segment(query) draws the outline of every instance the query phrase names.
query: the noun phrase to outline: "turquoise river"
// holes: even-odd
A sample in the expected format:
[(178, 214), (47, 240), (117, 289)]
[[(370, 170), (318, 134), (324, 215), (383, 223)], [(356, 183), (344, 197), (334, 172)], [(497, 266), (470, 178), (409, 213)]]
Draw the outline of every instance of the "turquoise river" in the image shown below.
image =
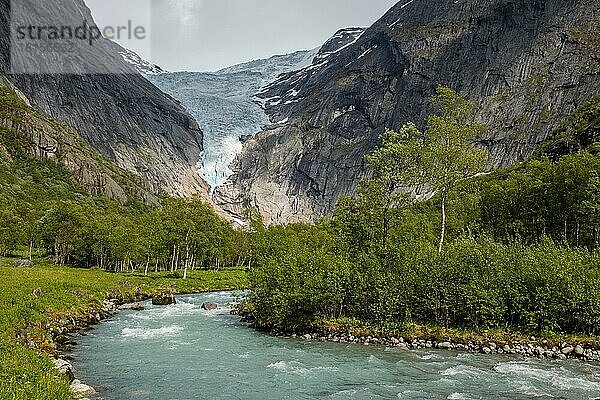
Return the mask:
[[(272, 337), (250, 329), (236, 317), (229, 315), (228, 305), (235, 299), (231, 293), (211, 293), (199, 295), (178, 297), (176, 305), (160, 307), (147, 304), (144, 311), (124, 311), (77, 339), (78, 345), (72, 355), (78, 377), (98, 390), (96, 399), (113, 400), (145, 399), (162, 400), (207, 399), (279, 400), (324, 399), (547, 399), (592, 400), (600, 397), (600, 366), (575, 361), (563, 362), (543, 361), (504, 356), (488, 356), (438, 351), (410, 351), (373, 346), (326, 343)], [(221, 307), (214, 311), (201, 310), (202, 302), (217, 302)]]

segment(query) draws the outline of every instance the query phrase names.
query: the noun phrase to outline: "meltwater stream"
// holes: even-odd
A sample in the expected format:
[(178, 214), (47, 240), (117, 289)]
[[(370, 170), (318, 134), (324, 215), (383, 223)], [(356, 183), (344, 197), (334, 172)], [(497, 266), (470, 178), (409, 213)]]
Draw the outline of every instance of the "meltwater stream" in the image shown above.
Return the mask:
[[(271, 337), (249, 329), (234, 316), (230, 316), (227, 306), (233, 299), (232, 293), (211, 293), (200, 295), (178, 297), (178, 304), (165, 307), (155, 307), (147, 304), (144, 311), (124, 311), (78, 340), (79, 344), (73, 357), (78, 377), (98, 390), (98, 396), (106, 400), (151, 399), (155, 400), (216, 399), (278, 400), (283, 399), (526, 399), (594, 399), (600, 396), (600, 366), (576, 362), (551, 362), (499, 356), (485, 356), (436, 351), (403, 351), (381, 347), (313, 342)], [(219, 311), (203, 311), (200, 304), (208, 301), (220, 304)]]

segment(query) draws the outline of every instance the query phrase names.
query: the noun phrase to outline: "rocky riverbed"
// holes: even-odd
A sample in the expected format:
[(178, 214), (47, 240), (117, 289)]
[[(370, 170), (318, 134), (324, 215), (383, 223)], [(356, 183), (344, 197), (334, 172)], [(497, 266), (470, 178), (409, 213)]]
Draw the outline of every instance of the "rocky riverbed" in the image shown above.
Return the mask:
[(59, 372), (69, 380), (71, 390), (75, 397), (87, 400), (85, 396), (96, 395), (96, 390), (92, 387), (76, 378), (76, 373), (72, 364), (64, 358), (61, 358), (61, 353), (70, 349), (75, 343), (72, 339), (72, 334), (83, 331), (91, 326), (111, 317), (120, 309), (139, 310), (143, 310), (143, 306), (138, 302), (148, 297), (146, 294), (134, 297), (135, 303), (128, 303), (123, 299), (105, 299), (101, 306), (90, 306), (86, 311), (78, 313), (77, 317), (71, 316), (69, 317), (65, 316), (57, 321), (53, 321), (49, 324), (48, 331), (51, 335), (54, 346), (57, 350), (57, 358), (53, 359), (54, 366)]
[(311, 333), (287, 335), (273, 331), (274, 336), (299, 338), (306, 340), (342, 343), (351, 343), (367, 345), (376, 345), (409, 350), (436, 349), (472, 353), (479, 353), (489, 355), (503, 354), (518, 355), (531, 358), (564, 360), (569, 359), (578, 359), (591, 362), (600, 362), (600, 349), (589, 345), (563, 342), (559, 345), (550, 346), (548, 340), (532, 337), (526, 342), (516, 342), (498, 341), (478, 342), (470, 341), (466, 343), (460, 343), (452, 341), (439, 341), (415, 338), (407, 339), (400, 337), (394, 337), (382, 338), (370, 336), (355, 336), (349, 333), (324, 334)]

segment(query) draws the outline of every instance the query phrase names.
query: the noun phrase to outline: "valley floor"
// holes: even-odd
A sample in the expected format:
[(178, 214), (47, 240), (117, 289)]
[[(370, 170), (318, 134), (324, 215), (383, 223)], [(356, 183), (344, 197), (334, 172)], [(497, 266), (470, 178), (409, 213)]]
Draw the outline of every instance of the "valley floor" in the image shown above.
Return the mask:
[(172, 289), (174, 293), (197, 293), (211, 291), (241, 289), (246, 287), (246, 272), (241, 269), (230, 269), (218, 271), (190, 271), (186, 280), (165, 273), (153, 274), (148, 277), (138, 274), (125, 274), (109, 273), (104, 271), (51, 266), (49, 260), (37, 259), (33, 268), (13, 268), (14, 259), (1, 259), (0, 264), (0, 398), (17, 400), (26, 399), (47, 400), (72, 399), (68, 382), (54, 368), (51, 357), (57, 352), (57, 330), (64, 326), (66, 321), (72, 321), (75, 327), (79, 322), (88, 325), (94, 323), (94, 316), (105, 298), (113, 298), (125, 302), (146, 298), (166, 288)]

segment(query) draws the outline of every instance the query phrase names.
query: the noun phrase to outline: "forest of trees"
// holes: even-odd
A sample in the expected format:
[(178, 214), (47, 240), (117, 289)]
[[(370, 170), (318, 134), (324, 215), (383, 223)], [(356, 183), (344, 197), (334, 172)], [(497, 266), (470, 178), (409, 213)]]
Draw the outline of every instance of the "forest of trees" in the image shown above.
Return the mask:
[[(432, 100), (432, 112), (423, 131), (409, 122), (397, 132), (385, 131), (380, 147), (365, 158), (374, 176), (363, 182), (356, 197), (341, 199), (333, 216), (314, 223), (264, 227), (257, 212), (248, 211), (248, 227), (234, 228), (200, 199), (163, 199), (161, 208), (134, 202), (124, 205), (103, 197), (87, 195), (58, 163), (22, 155), (7, 156), (0, 145), (0, 256), (37, 252), (52, 257), (57, 264), (143, 273), (168, 270), (184, 278), (190, 269), (244, 266), (250, 270), (250, 290), (245, 304), (263, 327), (296, 330), (328, 320), (354, 319), (377, 325), (414, 323), (474, 329), (499, 328), (530, 332), (547, 331), (600, 334), (600, 146), (596, 144), (578, 152), (552, 159), (539, 155), (522, 164), (484, 175), (487, 152), (471, 144), (487, 128), (473, 121), (475, 106), (442, 86)], [(574, 124), (580, 131), (598, 119), (598, 113), (579, 112)]]
[(17, 253), (21, 255), (39, 251), (53, 258), (56, 264), (90, 268), (95, 267), (113, 271), (180, 271), (184, 275), (188, 269), (219, 268), (230, 266), (247, 265), (245, 235), (241, 230), (237, 230), (215, 213), (211, 206), (199, 199), (164, 199), (162, 207), (151, 207), (138, 202), (122, 205), (105, 197), (88, 195), (61, 166), (52, 161), (37, 159), (23, 154), (8, 157), (0, 152), (0, 257)]
[[(470, 146), (474, 137), (486, 127), (471, 123), (473, 106), (447, 88), (440, 88), (432, 101), (434, 113), (428, 120), (426, 132), (421, 132), (411, 123), (396, 132), (388, 131), (382, 136), (382, 146), (366, 158), (374, 171), (374, 178), (364, 181), (357, 197), (342, 199), (333, 217), (311, 226), (302, 224), (265, 229), (255, 220), (251, 242), (257, 259), (251, 275), (251, 291), (246, 305), (254, 314), (260, 326), (291, 331), (299, 330), (331, 320), (354, 319), (373, 325), (413, 323), (457, 328), (478, 329), (499, 328), (527, 332), (600, 333), (600, 256), (598, 235), (600, 228), (600, 147), (594, 145), (585, 150), (558, 158), (555, 162), (541, 156), (520, 165), (490, 174), (481, 174), (486, 153)], [(431, 199), (419, 202), (407, 186), (416, 186), (436, 191)], [(590, 120), (576, 121), (581, 130), (590, 125)]]

